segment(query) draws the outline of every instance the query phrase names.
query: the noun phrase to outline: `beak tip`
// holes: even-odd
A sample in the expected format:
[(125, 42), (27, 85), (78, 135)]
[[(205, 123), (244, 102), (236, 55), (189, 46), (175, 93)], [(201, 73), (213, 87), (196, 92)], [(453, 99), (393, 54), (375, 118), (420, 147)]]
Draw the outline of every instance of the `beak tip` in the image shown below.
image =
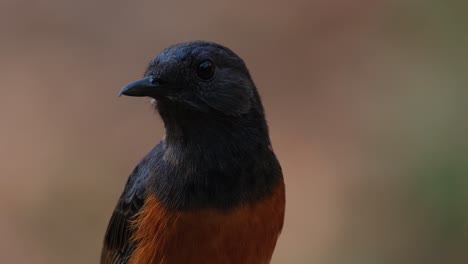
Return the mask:
[(127, 87), (125, 87), (118, 92), (118, 97), (122, 97), (122, 95), (127, 95), (127, 89), (128, 91)]
[(118, 94), (118, 97), (121, 97), (122, 95), (129, 96), (134, 96), (138, 97), (149, 96), (159, 87), (152, 82), (152, 77), (146, 77), (128, 84), (124, 87), (122, 89)]

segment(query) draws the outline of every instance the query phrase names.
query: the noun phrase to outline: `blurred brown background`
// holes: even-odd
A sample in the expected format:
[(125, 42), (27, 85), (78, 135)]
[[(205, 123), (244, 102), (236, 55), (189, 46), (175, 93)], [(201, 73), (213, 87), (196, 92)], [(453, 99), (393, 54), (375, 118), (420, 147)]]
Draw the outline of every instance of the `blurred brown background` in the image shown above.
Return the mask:
[(183, 41), (202, 39), (219, 42), (231, 48), (244, 58), (263, 97), (275, 150), (283, 166), (287, 187), (287, 210), (285, 226), (272, 263), (468, 263), (468, 146), (467, 105), (468, 33), (467, 5), (462, 1), (408, 1), (334, 0), (250, 1), (116, 1), (2, 0), (0, 4), (0, 90), (0, 259), (2, 263), (97, 263), (106, 225), (127, 177), (134, 165), (164, 134), (162, 123), (150, 107), (147, 99), (118, 98), (117, 93), (124, 84), (140, 76), (150, 59), (166, 46)]

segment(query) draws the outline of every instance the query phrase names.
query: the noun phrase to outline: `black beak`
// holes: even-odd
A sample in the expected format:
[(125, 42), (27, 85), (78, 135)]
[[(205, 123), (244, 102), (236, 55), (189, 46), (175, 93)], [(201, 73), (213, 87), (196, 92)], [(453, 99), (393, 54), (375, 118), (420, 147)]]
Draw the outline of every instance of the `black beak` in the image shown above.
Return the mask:
[(150, 76), (138, 80), (131, 83), (127, 85), (119, 92), (119, 96), (123, 95), (130, 96), (140, 97), (147, 96), (149, 97), (162, 96), (165, 94), (164, 88), (159, 81), (152, 76)]

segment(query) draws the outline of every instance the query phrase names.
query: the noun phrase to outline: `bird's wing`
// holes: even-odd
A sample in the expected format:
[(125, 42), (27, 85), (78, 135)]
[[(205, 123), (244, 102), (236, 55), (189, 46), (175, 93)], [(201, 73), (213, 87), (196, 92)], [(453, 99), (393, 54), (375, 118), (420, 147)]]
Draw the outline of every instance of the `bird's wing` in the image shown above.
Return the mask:
[(146, 187), (146, 180), (148, 175), (141, 163), (131, 172), (123, 192), (111, 217), (106, 233), (103, 248), (101, 254), (101, 264), (123, 264), (127, 262), (135, 246), (131, 242), (132, 231), (131, 222), (136, 213), (140, 210), (144, 203)]

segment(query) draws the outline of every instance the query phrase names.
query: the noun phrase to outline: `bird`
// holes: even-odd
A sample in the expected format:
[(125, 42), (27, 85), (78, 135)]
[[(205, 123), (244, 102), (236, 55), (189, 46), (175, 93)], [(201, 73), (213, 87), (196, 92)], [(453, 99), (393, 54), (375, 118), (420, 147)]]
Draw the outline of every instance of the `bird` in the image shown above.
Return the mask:
[(285, 211), (285, 186), (281, 166), (273, 150), (262, 103), (257, 89), (243, 60), (229, 48), (211, 41), (192, 41), (173, 45), (162, 50), (149, 64), (142, 78), (127, 85), (120, 91), (119, 95), (150, 98), (165, 127), (165, 135), (136, 166), (130, 174), (123, 191), (112, 214), (105, 235), (100, 264), (134, 264), (225, 263), (262, 264), (270, 262), (284, 223)]

